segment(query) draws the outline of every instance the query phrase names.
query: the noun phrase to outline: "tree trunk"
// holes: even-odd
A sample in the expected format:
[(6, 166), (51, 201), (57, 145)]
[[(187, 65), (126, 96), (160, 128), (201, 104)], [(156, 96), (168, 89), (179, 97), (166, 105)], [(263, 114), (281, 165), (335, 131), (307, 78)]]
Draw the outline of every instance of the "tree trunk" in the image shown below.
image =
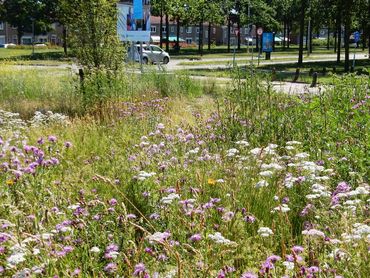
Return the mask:
[(342, 13), (338, 12), (337, 27), (337, 63), (339, 64), (341, 60), (341, 48), (342, 40), (341, 42), (342, 36), (342, 29), (341, 24), (342, 26), (341, 18), (341, 14)]
[(285, 42), (287, 27), (286, 21), (284, 18), (283, 36), (283, 48), (285, 51), (286, 47), (286, 40)]
[(349, 39), (350, 41), (351, 28), (351, 24), (352, 6), (353, 0), (346, 0), (345, 3), (346, 3), (345, 8), (346, 14), (344, 23), (345, 25), (345, 33), (344, 37), (345, 49), (345, 66), (344, 68), (345, 72), (348, 72), (350, 68), (350, 64), (349, 55), (350, 55), (349, 50), (350, 44)]
[(211, 31), (212, 27), (211, 26), (211, 22), (209, 22), (208, 29), (208, 51), (212, 50), (211, 49)]
[(166, 13), (165, 17), (166, 25), (166, 51), (169, 52), (169, 30), (170, 32), (169, 27), (169, 17), (167, 13)]
[(202, 56), (203, 52), (203, 21), (200, 21), (199, 25), (199, 29), (198, 46), (198, 51), (201, 56)]
[(177, 32), (176, 36), (177, 36), (176, 48), (176, 52), (179, 53), (180, 49), (180, 19), (181, 18), (177, 17)]
[(290, 34), (291, 30), (291, 22), (288, 22), (287, 31), (287, 39), (288, 37), (287, 44), (287, 48), (290, 49), (290, 38), (291, 38)]
[(305, 26), (305, 16), (306, 4), (306, 0), (302, 0), (301, 9), (300, 28), (299, 47), (299, 51), (298, 64), (300, 67), (303, 63), (303, 54), (304, 40), (303, 38)]
[(228, 34), (227, 41), (228, 39), (227, 43), (228, 47), (228, 52), (230, 52), (230, 39), (231, 39), (230, 37), (231, 33), (230, 35), (231, 29), (231, 22), (229, 17), (228, 19)]
[(313, 21), (311, 20), (310, 28), (309, 37), (309, 46), (310, 50), (309, 50), (312, 55), (313, 52), (313, 41), (312, 43), (313, 35)]
[[(367, 25), (367, 29), (368, 43), (368, 58), (370, 61), (370, 23), (368, 19)], [(370, 2), (369, 0), (368, 7), (368, 18), (370, 18)]]
[(237, 34), (238, 44), (238, 50), (242, 49), (241, 48), (241, 38), (240, 25), (240, 21), (239, 19), (237, 24), (238, 32), (238, 36)]
[(160, 18), (160, 48), (163, 48), (163, 13), (161, 9)]
[(327, 50), (331, 49), (330, 48), (330, 28), (328, 25), (327, 32)]
[(67, 29), (63, 24), (63, 43), (64, 55), (67, 56), (68, 56), (67, 43)]
[(17, 36), (18, 44), (21, 45), (22, 43), (21, 39), (24, 33), (23, 30), (21, 30), (18, 26), (17, 31)]

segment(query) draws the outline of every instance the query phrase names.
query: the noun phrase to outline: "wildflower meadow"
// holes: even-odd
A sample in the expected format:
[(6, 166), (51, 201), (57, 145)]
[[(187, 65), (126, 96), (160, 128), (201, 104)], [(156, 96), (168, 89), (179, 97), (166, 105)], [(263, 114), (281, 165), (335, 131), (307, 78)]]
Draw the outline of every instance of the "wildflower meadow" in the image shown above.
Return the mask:
[[(269, 277), (369, 277), (370, 225), (369, 221), (370, 111), (369, 78), (351, 75), (333, 78), (335, 83), (318, 94), (289, 95), (272, 91), (267, 77), (249, 75), (243, 79), (236, 72), (233, 82), (224, 87), (191, 80), (185, 75), (178, 77), (150, 74), (105, 85), (106, 101), (95, 110), (75, 111), (83, 106), (83, 96), (78, 94), (79, 81), (71, 76), (63, 76), (67, 80), (56, 82), (48, 80), (49, 88), (32, 81), (32, 72), (21, 82), (26, 92), (31, 85), (30, 96), (19, 94), (15, 100), (23, 102), (10, 106), (10, 93), (0, 100), (0, 109), (15, 109), (0, 112), (0, 277), (233, 277), (248, 278)], [(42, 87), (44, 97), (49, 89), (63, 106), (54, 105), (51, 99), (42, 102), (37, 90)], [(32, 103), (36, 113), (21, 113), (32, 109), (26, 103)], [(4, 84), (13, 80), (0, 77)]]

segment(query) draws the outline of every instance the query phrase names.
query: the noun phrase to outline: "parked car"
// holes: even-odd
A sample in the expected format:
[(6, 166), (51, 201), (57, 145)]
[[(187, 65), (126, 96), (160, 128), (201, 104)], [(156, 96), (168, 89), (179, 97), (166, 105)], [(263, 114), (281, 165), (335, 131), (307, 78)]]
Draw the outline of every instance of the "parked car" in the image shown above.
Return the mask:
[(0, 48), (6, 48), (16, 46), (15, 44), (11, 43), (7, 44), (0, 44)]
[[(150, 63), (155, 64), (159, 63), (168, 64), (170, 60), (170, 56), (167, 52), (155, 45), (143, 45), (143, 63), (146, 64)], [(129, 60), (133, 60), (133, 55), (136, 62), (140, 62), (140, 45), (138, 44), (136, 45), (135, 46), (134, 52), (133, 54), (130, 47), (128, 50), (128, 58)]]

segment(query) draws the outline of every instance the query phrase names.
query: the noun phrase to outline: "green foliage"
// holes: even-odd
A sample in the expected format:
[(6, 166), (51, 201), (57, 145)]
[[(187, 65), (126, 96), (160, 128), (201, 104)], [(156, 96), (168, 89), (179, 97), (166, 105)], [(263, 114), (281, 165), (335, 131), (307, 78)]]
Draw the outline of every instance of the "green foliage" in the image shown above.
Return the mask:
[(91, 70), (99, 70), (116, 71), (123, 67), (124, 50), (118, 39), (116, 30), (117, 20), (117, 16), (116, 1), (112, 0), (86, 1), (80, 1), (64, 0), (61, 5), (63, 13), (68, 16), (67, 23), (68, 31), (72, 46), (79, 62), (87, 72)]

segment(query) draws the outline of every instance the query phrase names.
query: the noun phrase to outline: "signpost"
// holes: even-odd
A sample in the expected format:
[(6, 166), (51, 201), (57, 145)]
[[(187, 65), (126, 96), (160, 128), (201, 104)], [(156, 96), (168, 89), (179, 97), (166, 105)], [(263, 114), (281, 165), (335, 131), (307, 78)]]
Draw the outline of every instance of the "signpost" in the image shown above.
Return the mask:
[(273, 52), (273, 44), (274, 38), (273, 33), (269, 33), (265, 32), (267, 33), (263, 33), (262, 40), (262, 51), (266, 53), (266, 60), (270, 60), (271, 58), (271, 52)]
[(235, 28), (234, 33), (235, 33), (236, 39), (234, 45), (233, 61), (233, 67), (235, 67), (236, 63), (236, 41), (238, 36), (240, 32), (240, 29), (239, 28)]
[(135, 45), (138, 41), (140, 44), (140, 63), (142, 69), (142, 43), (150, 42), (150, 0), (129, 0), (123, 1), (117, 4), (118, 15), (117, 28), (117, 33), (120, 41), (125, 42), (131, 42), (131, 49), (133, 52), (133, 57), (135, 57), (136, 48)]
[(353, 65), (353, 69), (355, 68), (356, 52), (357, 46), (358, 48), (358, 43), (360, 40), (361, 35), (360, 32), (356, 31), (353, 35), (354, 35), (354, 40), (356, 44), (356, 46), (354, 52)]
[(263, 29), (264, 28), (260, 27), (257, 29), (257, 33), (258, 37), (257, 36), (256, 40), (259, 39), (260, 39), (259, 47), (258, 56), (258, 67), (260, 63), (260, 59), (262, 47), (261, 48), (262, 40)]

